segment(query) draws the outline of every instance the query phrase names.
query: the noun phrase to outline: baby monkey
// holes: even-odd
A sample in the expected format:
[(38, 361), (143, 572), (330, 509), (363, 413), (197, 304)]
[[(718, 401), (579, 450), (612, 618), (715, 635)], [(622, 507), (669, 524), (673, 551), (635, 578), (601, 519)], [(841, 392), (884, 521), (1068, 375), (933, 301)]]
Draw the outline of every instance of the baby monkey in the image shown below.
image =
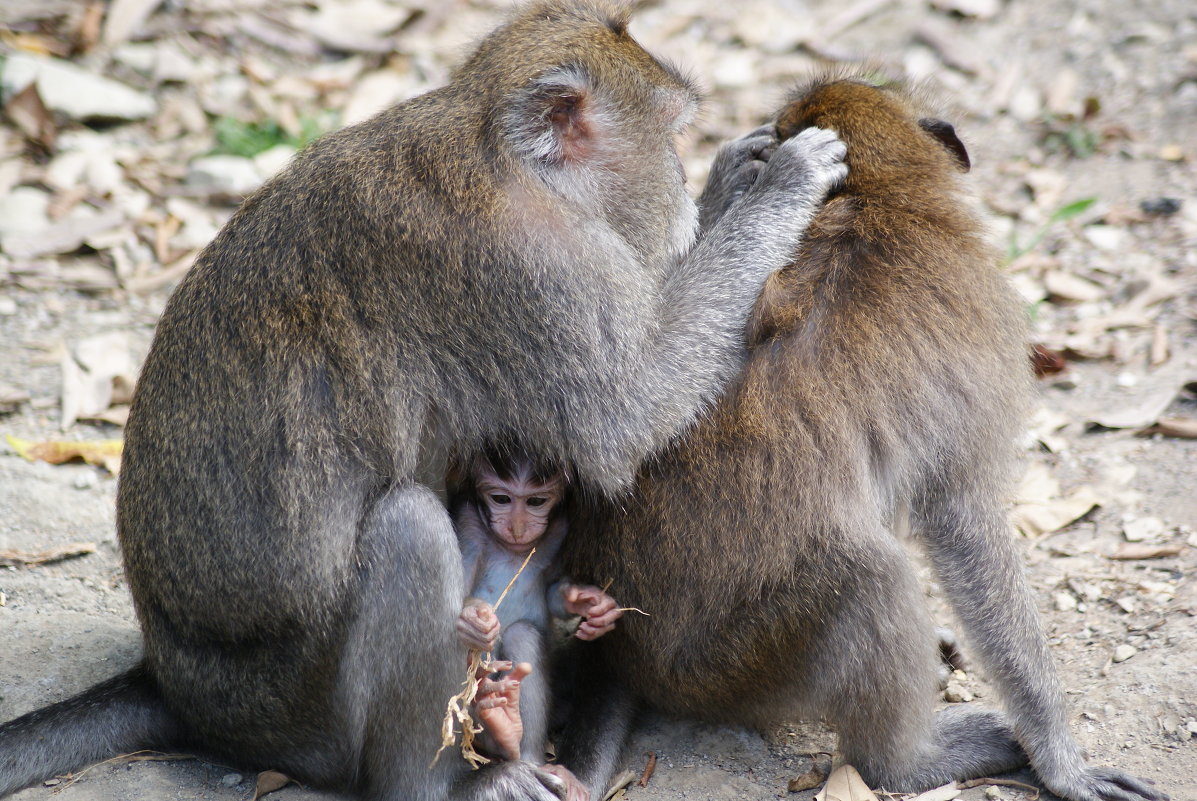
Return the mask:
[[(519, 694), (501, 691), (483, 692), (479, 708), (495, 749), (504, 756), (540, 764), (545, 757), (550, 691), (545, 668), (550, 615), (563, 619), (581, 616), (575, 637), (590, 641), (612, 630), (622, 612), (614, 598), (599, 587), (572, 583), (561, 571), (556, 557), (568, 529), (568, 477), (564, 471), (543, 466), (528, 458), (511, 458), (492, 453), (479, 456), (450, 476), (450, 503), (462, 555), (468, 597), (456, 624), (459, 638), (466, 647), (495, 653), (497, 658), (516, 665)], [(534, 553), (496, 611), (495, 604), (534, 548)], [(571, 788), (571, 799), (584, 790), (571, 775), (562, 775)], [(546, 770), (568, 774), (563, 767), (549, 765)], [(518, 709), (500, 709), (518, 702)]]

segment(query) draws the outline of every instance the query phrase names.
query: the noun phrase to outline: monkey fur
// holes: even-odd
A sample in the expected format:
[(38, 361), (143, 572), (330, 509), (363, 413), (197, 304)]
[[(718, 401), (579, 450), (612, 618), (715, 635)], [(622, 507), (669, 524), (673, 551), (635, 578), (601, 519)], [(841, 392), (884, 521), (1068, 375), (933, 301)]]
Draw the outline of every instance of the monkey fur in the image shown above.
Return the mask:
[(0, 796), (86, 764), (145, 748), (192, 750), (247, 769), (273, 768), (305, 783), (370, 799), (506, 801), (559, 798), (563, 784), (526, 762), (509, 762), (472, 773), (461, 759), (434, 759), (446, 700), (457, 691), (465, 655), (454, 629), (465, 591), (456, 537), (438, 491), (449, 452), (475, 452), (487, 441), (511, 440), (555, 463), (570, 464), (582, 484), (608, 494), (628, 485), (641, 461), (694, 419), (740, 369), (744, 323), (767, 275), (787, 262), (828, 187), (843, 176), (843, 145), (828, 131), (814, 131), (780, 147), (749, 187), (737, 185), (739, 173), (719, 180), (738, 197), (720, 221), (698, 237), (696, 204), (687, 194), (674, 140), (693, 115), (698, 96), (690, 80), (640, 48), (627, 32), (628, 7), (598, 0), (543, 0), (524, 6), (479, 45), (447, 85), (317, 141), (245, 202), (197, 260), (166, 306), (136, 391), (128, 424), (116, 515), (126, 575), (143, 634), (144, 660), (121, 677), (0, 726)]
[[(673, 713), (764, 727), (801, 716), (824, 718), (838, 733), (840, 752), (873, 786), (908, 793), (1031, 764), (1050, 791), (1073, 801), (1141, 801), (1165, 796), (1120, 771), (1086, 766), (1068, 728), (1062, 693), (1004, 509), (1031, 387), (1021, 304), (1003, 277), (961, 178), (968, 155), (950, 125), (923, 115), (911, 95), (896, 85), (876, 87), (859, 80), (827, 78), (795, 94), (774, 123), (782, 141), (814, 125), (836, 130), (848, 146), (849, 176), (818, 214), (795, 261), (768, 281), (750, 320), (748, 365), (714, 410), (677, 443), (642, 469), (632, 497), (575, 510), (564, 568), (580, 580), (610, 585), (621, 602), (652, 614), (625, 620), (612, 634), (587, 647), (586, 690), (558, 753), (584, 782), (611, 772), (626, 693)], [(985, 668), (1005, 699), (1006, 716), (969, 705), (934, 714), (936, 641), (911, 560), (893, 531), (908, 510), (914, 530)], [(610, 673), (619, 678), (604, 694), (593, 689)]]

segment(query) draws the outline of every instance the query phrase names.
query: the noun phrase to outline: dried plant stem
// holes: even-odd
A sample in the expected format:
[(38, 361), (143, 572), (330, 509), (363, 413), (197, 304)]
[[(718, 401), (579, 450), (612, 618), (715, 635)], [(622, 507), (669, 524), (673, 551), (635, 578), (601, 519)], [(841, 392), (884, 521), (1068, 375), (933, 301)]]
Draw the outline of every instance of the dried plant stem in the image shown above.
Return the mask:
[[(485, 654), (476, 649), (469, 649), (468, 654), (468, 663), (463, 689), (448, 700), (446, 712), (442, 724), (442, 742), (432, 761), (433, 766), (444, 749), (456, 744), (455, 723), (460, 727), (462, 756), (475, 770), (491, 761), (477, 752), (473, 745), (475, 737), (483, 731), (483, 727), (475, 722), (469, 708), (476, 698), (478, 687), (478, 676), (480, 672), (490, 673), (493, 660), (489, 652)], [(492, 608), (497, 612), (503, 601), (536, 552), (533, 547)]]

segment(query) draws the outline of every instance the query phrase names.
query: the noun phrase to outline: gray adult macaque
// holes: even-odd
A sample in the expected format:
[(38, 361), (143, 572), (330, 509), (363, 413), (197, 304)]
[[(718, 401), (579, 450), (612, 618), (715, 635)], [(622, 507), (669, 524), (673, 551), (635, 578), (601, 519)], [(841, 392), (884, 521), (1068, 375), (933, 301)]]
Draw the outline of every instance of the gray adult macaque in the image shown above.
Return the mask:
[(696, 89), (679, 71), (643, 50), (627, 33), (628, 7), (598, 0), (545, 0), (526, 5), (483, 41), (445, 86), (313, 143), (244, 203), (200, 257), (167, 304), (140, 379), (128, 423), (117, 514), (126, 575), (144, 637), (144, 658), (133, 669), (75, 697), (0, 726), (0, 795), (121, 753), (150, 748), (194, 751), (246, 769), (275, 768), (305, 783), (370, 799), (506, 801), (559, 798), (562, 782), (521, 760), (471, 772), (462, 760), (442, 757), (431, 770), (446, 701), (457, 691), (465, 655), (454, 628), (467, 590), (451, 518), (435, 491), (450, 452), (469, 453), (503, 440), (569, 468), (592, 492), (613, 494), (627, 487), (641, 462), (694, 420), (740, 369), (745, 321), (767, 275), (787, 263), (828, 188), (844, 176), (843, 146), (831, 132), (812, 131), (780, 146), (719, 222), (700, 238), (675, 143), (696, 109)]
[[(772, 125), (754, 135), (787, 142), (817, 126), (836, 130), (848, 145), (849, 176), (817, 215), (794, 262), (769, 280), (748, 323), (748, 365), (716, 407), (679, 441), (643, 467), (633, 497), (574, 509), (563, 567), (578, 580), (607, 584), (622, 603), (651, 611), (652, 617), (633, 617), (588, 649), (572, 724), (557, 744), (562, 761), (593, 788), (612, 771), (627, 719), (628, 695), (673, 712), (767, 728), (799, 716), (824, 719), (838, 732), (840, 752), (872, 786), (909, 793), (1030, 764), (1048, 790), (1071, 801), (1153, 801), (1165, 795), (1123, 771), (1087, 765), (1068, 727), (1063, 694), (1004, 509), (1031, 385), (1022, 303), (1008, 285), (960, 175), (970, 167), (967, 151), (951, 126), (925, 112), (916, 98), (899, 87), (831, 77), (796, 93)], [(913, 562), (894, 532), (908, 519), (984, 668), (1004, 698), (1006, 714), (969, 704), (933, 713), (938, 648)], [(720, 226), (728, 192), (716, 187), (703, 221)], [(735, 147), (716, 158), (716, 170), (745, 161)]]

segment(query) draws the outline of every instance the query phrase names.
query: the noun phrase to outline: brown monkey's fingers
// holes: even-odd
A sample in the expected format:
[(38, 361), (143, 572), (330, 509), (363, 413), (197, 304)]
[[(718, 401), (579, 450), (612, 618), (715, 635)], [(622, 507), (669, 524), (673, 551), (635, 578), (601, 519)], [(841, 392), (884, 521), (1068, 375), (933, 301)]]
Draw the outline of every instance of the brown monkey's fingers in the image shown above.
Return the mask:
[(587, 617), (586, 622), (591, 626), (597, 628), (608, 628), (613, 627), (617, 620), (621, 618), (623, 614), (623, 610), (613, 606), (598, 614), (593, 614)]
[(594, 640), (614, 629), (614, 623), (601, 626), (597, 626), (589, 621), (584, 621), (578, 628), (574, 636), (585, 641)]
[(545, 764), (539, 769), (562, 780), (566, 787), (566, 801), (589, 801), (590, 797), (589, 791), (568, 768), (557, 764)]

